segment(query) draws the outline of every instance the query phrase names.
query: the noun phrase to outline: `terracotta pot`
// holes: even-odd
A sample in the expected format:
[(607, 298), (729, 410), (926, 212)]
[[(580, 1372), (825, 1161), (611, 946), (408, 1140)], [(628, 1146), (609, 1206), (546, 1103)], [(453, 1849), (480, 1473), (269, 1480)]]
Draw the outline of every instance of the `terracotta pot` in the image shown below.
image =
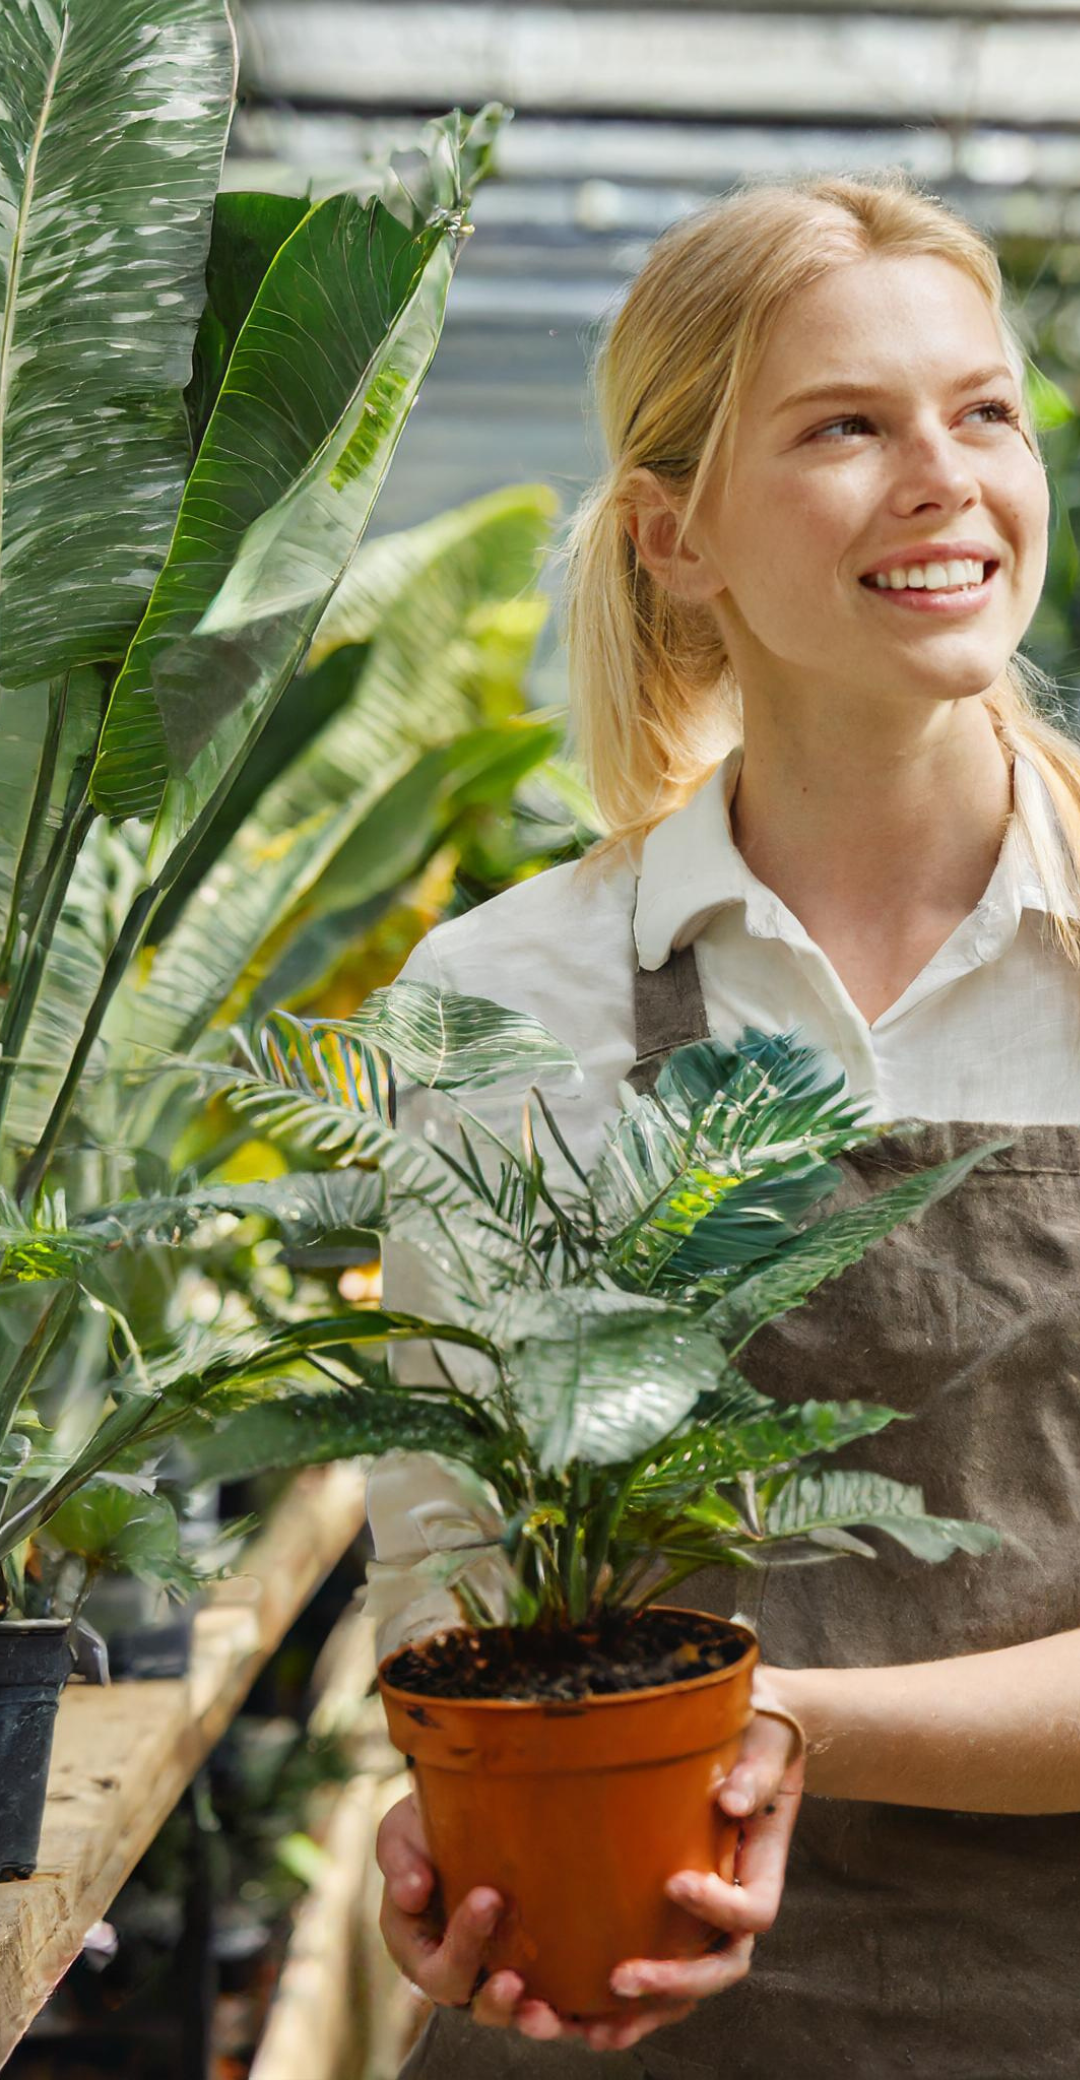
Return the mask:
[(488, 1970), (511, 1967), (523, 1976), (528, 1993), (549, 2002), (563, 2015), (592, 2020), (626, 2011), (632, 2004), (611, 1993), (609, 1974), (624, 1959), (694, 1957), (707, 1950), (712, 1933), (664, 1894), (664, 1881), (682, 1867), (732, 1877), (739, 1823), (724, 1818), (715, 1802), (714, 1788), (734, 1763), (742, 1731), (751, 1717), (750, 1688), (759, 1648), (751, 1628), (713, 1618), (716, 1629), (745, 1639), (745, 1651), (733, 1664), (690, 1681), (565, 1703), (436, 1698), (398, 1689), (392, 1678), (397, 1652), (380, 1663), (379, 1678), (391, 1739), (413, 1765), (417, 1796), (448, 1916), (475, 1885), (498, 1889), (505, 1909), (487, 1953)]

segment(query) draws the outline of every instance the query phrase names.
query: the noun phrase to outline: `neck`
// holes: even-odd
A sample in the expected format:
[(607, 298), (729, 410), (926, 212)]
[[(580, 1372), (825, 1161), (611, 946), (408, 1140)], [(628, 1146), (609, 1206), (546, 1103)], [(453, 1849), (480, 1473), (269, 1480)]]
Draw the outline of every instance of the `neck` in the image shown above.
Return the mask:
[(930, 917), (957, 922), (977, 903), (994, 871), (1012, 804), (1011, 771), (982, 698), (970, 697), (936, 707), (916, 730), (907, 721), (883, 742), (880, 725), (860, 736), (848, 712), (842, 729), (799, 727), (799, 717), (749, 709), (744, 718), (743, 759), (731, 809), (733, 837), (751, 871), (777, 894), (814, 937), (836, 921), (902, 934), (909, 925), (916, 930)]

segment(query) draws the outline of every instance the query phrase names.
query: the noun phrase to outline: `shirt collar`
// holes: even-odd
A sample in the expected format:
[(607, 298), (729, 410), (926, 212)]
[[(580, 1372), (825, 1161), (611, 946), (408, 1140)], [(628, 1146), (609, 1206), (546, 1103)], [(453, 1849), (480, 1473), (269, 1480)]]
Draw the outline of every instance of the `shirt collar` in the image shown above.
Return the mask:
[[(656, 824), (643, 841), (634, 918), (634, 935), (640, 967), (651, 972), (662, 967), (672, 952), (690, 944), (721, 909), (734, 903), (745, 904), (747, 931), (760, 937), (776, 927), (782, 907), (773, 893), (753, 875), (737, 849), (731, 832), (730, 807), (742, 761), (742, 746), (736, 744), (687, 802)], [(1050, 860), (1064, 859), (1064, 843), (1049, 792), (1032, 762), (1017, 749), (1014, 758), (1014, 808), (992, 878), (977, 908), (980, 919), (1015, 932), (1023, 909), (1077, 914), (1066, 874), (1052, 887), (1038, 867), (1033, 838)]]

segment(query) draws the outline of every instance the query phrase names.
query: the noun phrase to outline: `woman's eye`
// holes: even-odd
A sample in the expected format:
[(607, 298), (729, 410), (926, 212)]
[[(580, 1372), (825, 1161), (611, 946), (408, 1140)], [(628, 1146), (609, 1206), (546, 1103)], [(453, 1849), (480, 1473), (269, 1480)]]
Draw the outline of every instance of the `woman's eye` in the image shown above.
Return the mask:
[[(965, 417), (977, 412), (993, 412), (998, 420), (1018, 429), (1020, 422), (1019, 412), (1004, 400), (992, 399), (972, 407), (965, 413)], [(872, 422), (864, 415), (849, 415), (836, 420), (821, 428), (811, 437), (816, 438), (840, 428), (851, 426), (869, 426)]]

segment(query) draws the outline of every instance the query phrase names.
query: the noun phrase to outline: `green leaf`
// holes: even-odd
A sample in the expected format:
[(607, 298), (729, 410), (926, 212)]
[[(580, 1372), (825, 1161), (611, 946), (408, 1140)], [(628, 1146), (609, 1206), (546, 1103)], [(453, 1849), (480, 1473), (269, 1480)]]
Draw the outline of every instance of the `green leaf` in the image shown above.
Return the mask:
[(859, 1402), (809, 1402), (788, 1408), (755, 1396), (762, 1406), (746, 1405), (752, 1390), (735, 1375), (739, 1390), (716, 1398), (727, 1402), (721, 1415), (713, 1413), (706, 1423), (699, 1419), (673, 1440), (635, 1482), (632, 1499), (647, 1501), (650, 1507), (661, 1505), (667, 1495), (683, 1496), (693, 1489), (811, 1460), (878, 1432), (901, 1417), (888, 1407)]
[(284, 1470), (346, 1458), (384, 1453), (390, 1450), (435, 1450), (481, 1468), (495, 1449), (458, 1410), (437, 1399), (423, 1400), (417, 1392), (407, 1396), (400, 1390), (358, 1392), (342, 1389), (336, 1392), (285, 1391), (272, 1398), (261, 1398), (213, 1423), (191, 1421), (178, 1434), (184, 1447), (187, 1480), (194, 1485), (210, 1480), (239, 1480), (270, 1469)]
[(0, 76), (4, 81), (4, 150), (0, 173), (0, 274), (5, 306), (0, 343), (0, 435), (3, 451), (0, 683), (7, 689), (43, 682), (76, 666), (122, 656), (165, 558), (191, 453), (183, 396), (200, 311), (212, 208), (230, 121), (236, 74), (235, 40), (224, 0), (110, 0), (110, 5), (27, 5), (19, 1), (0, 10)]
[(577, 1459), (595, 1466), (626, 1463), (668, 1434), (687, 1416), (704, 1391), (714, 1388), (723, 1362), (712, 1338), (687, 1314), (641, 1296), (584, 1288), (567, 1288), (558, 1292), (518, 1293), (482, 1321), (503, 1349), (518, 1411), (543, 1471), (561, 1470)]
[(93, 1476), (54, 1513), (49, 1522), (49, 1540), (88, 1562), (94, 1570), (106, 1569), (128, 1573), (149, 1584), (165, 1586), (175, 1594), (191, 1591), (196, 1574), (180, 1553), (178, 1519), (169, 1501), (137, 1480), (116, 1476)]
[(987, 1525), (926, 1515), (922, 1490), (873, 1473), (829, 1471), (818, 1475), (803, 1475), (791, 1480), (763, 1513), (763, 1528), (768, 1540), (796, 1538), (811, 1540), (836, 1527), (874, 1529), (888, 1534), (916, 1557), (935, 1563), (958, 1551), (977, 1556), (997, 1549), (1001, 1542), (999, 1533)]
[(95, 1211), (71, 1228), (58, 1219), (60, 1208), (48, 1205), (30, 1221), (8, 1197), (0, 1192), (0, 1247), (3, 1251), (2, 1278), (19, 1281), (83, 1278), (96, 1259), (119, 1248), (139, 1243), (175, 1246), (188, 1241), (199, 1227), (223, 1213), (240, 1217), (256, 1213), (274, 1222), (289, 1245), (374, 1238), (384, 1223), (385, 1184), (377, 1172), (352, 1170), (310, 1174), (296, 1173), (271, 1181), (198, 1187), (189, 1193), (123, 1202)]
[(766, 1150), (775, 1161), (789, 1148), (827, 1156), (884, 1132), (881, 1126), (866, 1124), (867, 1104), (849, 1099), (844, 1072), (829, 1076), (817, 1047), (797, 1042), (793, 1032), (770, 1034), (756, 1027), (745, 1027), (733, 1049), (712, 1038), (678, 1047), (662, 1065), (655, 1088), (655, 1101), (683, 1124), (693, 1122), (712, 1148), (746, 1168)]
[(1025, 371), (1025, 387), (1029, 408), (1038, 431), (1050, 430), (1073, 421), (1076, 416), (1072, 403), (1061, 387), (1033, 363), (1028, 362)]
[(192, 374), (185, 396), (191, 434), (191, 452), (197, 452), (209, 421), (235, 344), (273, 258), (311, 208), (310, 200), (269, 193), (225, 190), (216, 196), (206, 271), (206, 299), (194, 344)]
[[(111, 1037), (126, 1029), (137, 1043), (170, 1050), (191, 1045), (228, 998), (236, 1007), (236, 984), (249, 968), (253, 983), (261, 967), (260, 950), (271, 933), (280, 945), (291, 912), (315, 918), (334, 905), (335, 893), (353, 905), (394, 890), (423, 863), (457, 813), (466, 789), (481, 777), (502, 800), (522, 763), (528, 768), (544, 759), (561, 730), (532, 720), (458, 735), (454, 742), (419, 755), (411, 748), (381, 769), (378, 734), (350, 707), (282, 777), (228, 847), (157, 953), (142, 988), (131, 982), (109, 1021)], [(397, 763), (406, 768), (396, 782), (392, 777)]]
[(266, 1021), (260, 1031), (287, 1052), (304, 1029), (320, 1048), (337, 1037), (346, 1044), (378, 1049), (390, 1058), (396, 1074), (417, 1084), (449, 1091), (466, 1091), (508, 1081), (523, 1085), (540, 1076), (567, 1071), (575, 1088), (583, 1079), (573, 1052), (536, 1019), (491, 1001), (401, 978), (387, 987), (373, 991), (352, 1019), (344, 1021), (301, 1021), (282, 1013)]
[(461, 180), (461, 118), (446, 118), (439, 203), (415, 230), (402, 225), (376, 198), (365, 206), (349, 191), (314, 206), (275, 255), (241, 331), (186, 490), (168, 560), (113, 693), (93, 782), (95, 803), (112, 817), (157, 814), (151, 864), (156, 873), (217, 800), (303, 658), (317, 626), (351, 560), (437, 342), (467, 199)]
[(874, 1242), (889, 1234), (900, 1222), (917, 1218), (926, 1208), (956, 1188), (979, 1162), (1012, 1144), (1006, 1139), (983, 1144), (950, 1161), (909, 1176), (860, 1205), (824, 1218), (792, 1241), (779, 1258), (742, 1281), (713, 1306), (705, 1316), (732, 1357), (766, 1323), (802, 1304), (817, 1287), (860, 1259)]

